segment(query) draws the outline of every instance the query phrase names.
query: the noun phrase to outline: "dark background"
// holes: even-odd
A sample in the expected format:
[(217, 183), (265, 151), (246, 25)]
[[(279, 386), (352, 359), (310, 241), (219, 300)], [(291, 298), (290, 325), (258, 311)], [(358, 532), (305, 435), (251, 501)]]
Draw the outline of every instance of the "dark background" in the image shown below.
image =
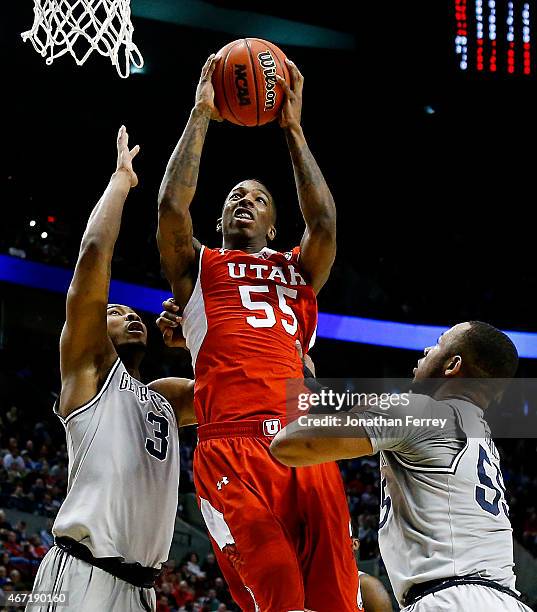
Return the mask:
[[(338, 209), (338, 259), (331, 278), (319, 298), (321, 310), (404, 321), (448, 325), (464, 319), (482, 319), (507, 329), (536, 330), (533, 301), (535, 295), (533, 199), (536, 77), (462, 73), (454, 52), (454, 2), (417, 2), (409, 3), (360, 3), (356, 11), (342, 1), (319, 7), (309, 3), (274, 3), (254, 10), (349, 32), (356, 36), (355, 50), (310, 49), (281, 45), (305, 75), (303, 123), (306, 136), (333, 191)], [(2, 211), (0, 248), (24, 247), (29, 257), (68, 266), (74, 262), (85, 222), (115, 166), (115, 135), (119, 124), (126, 123), (133, 143), (140, 143), (143, 151), (135, 163), (142, 185), (129, 197), (115, 259), (113, 276), (162, 287), (155, 239), (157, 190), (169, 155), (188, 117), (201, 66), (208, 55), (230, 41), (229, 34), (135, 18), (135, 41), (146, 57), (146, 72), (121, 81), (107, 59), (94, 55), (79, 69), (67, 55), (49, 67), (19, 35), (32, 25), (31, 2), (19, 2), (6, 5), (0, 26), (4, 117), (0, 188)], [(213, 247), (219, 241), (213, 227), (227, 191), (239, 180), (253, 175), (267, 181), (279, 206), (278, 249), (298, 244), (303, 227), (296, 199), (290, 161), (282, 132), (276, 124), (254, 129), (214, 123), (209, 130), (193, 212), (196, 236)], [(386, 351), (358, 345), (322, 341), (318, 357), (328, 377), (340, 374), (344, 363), (366, 369), (360, 375), (381, 375), (377, 363), (400, 363), (390, 375), (405, 375), (416, 357), (405, 351)], [(253, 9), (247, 2), (212, 2), (219, 7)], [(45, 242), (38, 237), (45, 228), (50, 236)], [(31, 218), (39, 221), (34, 230), (27, 225)], [(50, 214), (57, 220), (51, 225), (45, 221)]]

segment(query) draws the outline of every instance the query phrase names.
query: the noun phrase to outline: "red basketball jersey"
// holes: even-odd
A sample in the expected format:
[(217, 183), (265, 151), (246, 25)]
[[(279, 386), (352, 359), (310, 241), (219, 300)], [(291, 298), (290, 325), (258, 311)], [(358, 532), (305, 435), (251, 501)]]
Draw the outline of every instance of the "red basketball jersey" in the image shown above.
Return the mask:
[(302, 377), (302, 364), (296, 349), (295, 340), (299, 340), (306, 353), (314, 341), (317, 322), (317, 305), (315, 293), (306, 280), (299, 262), (300, 247), (296, 247), (290, 252), (282, 253), (266, 248), (256, 254), (249, 254), (242, 251), (201, 247), (198, 276), (193, 293), (183, 312), (182, 326), (191, 355), (195, 376), (195, 408), (199, 424), (264, 417), (285, 417), (286, 380)]

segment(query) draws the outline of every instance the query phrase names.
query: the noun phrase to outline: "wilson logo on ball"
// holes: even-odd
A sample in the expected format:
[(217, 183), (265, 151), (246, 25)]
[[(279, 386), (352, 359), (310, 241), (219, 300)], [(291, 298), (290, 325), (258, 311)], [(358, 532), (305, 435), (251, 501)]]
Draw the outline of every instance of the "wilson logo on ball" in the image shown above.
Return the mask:
[(273, 56), (268, 49), (265, 51), (258, 53), (258, 60), (263, 71), (265, 82), (265, 92), (264, 111), (269, 110), (274, 108), (276, 101), (276, 92), (274, 91), (276, 84), (276, 63)]
[(290, 85), (290, 77), (286, 62), (286, 56), (281, 49), (269, 41), (256, 38), (244, 38), (230, 42), (218, 51), (219, 60), (212, 75), (215, 105), (222, 118), (236, 125), (249, 126), (261, 126), (278, 119), (282, 105), (285, 99), (285, 91), (277, 78), (278, 74)]
[(239, 104), (242, 106), (251, 104), (251, 102), (248, 89), (248, 85), (246, 69), (246, 65), (240, 64), (235, 64), (234, 69), (235, 79), (235, 83), (237, 94), (239, 100)]

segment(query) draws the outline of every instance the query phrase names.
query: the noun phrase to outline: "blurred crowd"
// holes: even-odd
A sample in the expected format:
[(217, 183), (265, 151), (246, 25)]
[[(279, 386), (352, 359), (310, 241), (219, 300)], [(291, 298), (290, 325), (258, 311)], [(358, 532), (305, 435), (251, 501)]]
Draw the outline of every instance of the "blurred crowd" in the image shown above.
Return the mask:
[[(213, 554), (208, 554), (201, 564), (196, 552), (191, 552), (180, 562), (169, 561), (164, 567), (156, 588), (157, 596), (157, 612), (234, 612), (239, 609), (234, 605)], [(40, 563), (53, 542), (51, 531), (52, 521), (47, 521), (47, 528), (38, 533), (30, 534), (24, 521), (18, 521), (14, 526), (7, 520), (4, 510), (0, 510), (0, 602), (11, 592), (31, 590), (34, 578)]]
[(189, 552), (180, 563), (169, 562), (165, 566), (157, 584), (157, 612), (182, 612), (186, 611), (205, 612), (217, 612), (236, 611), (240, 609), (234, 604), (213, 553), (209, 553), (201, 563), (198, 556), (195, 552)]
[(34, 577), (40, 562), (52, 544), (53, 539), (50, 530), (52, 526), (52, 521), (47, 521), (47, 527), (38, 533), (29, 533), (26, 522), (22, 520), (13, 525), (7, 520), (5, 512), (0, 509), (0, 595), (13, 591), (27, 590), (31, 589)]
[[(54, 442), (42, 423), (36, 423), (31, 437), (22, 441), (23, 449), (19, 448), (18, 435), (7, 435), (7, 445), (2, 444), (0, 474), (0, 506), (51, 518), (55, 516), (64, 498), (67, 484), (67, 455), (65, 445)], [(12, 406), (5, 417), (9, 424), (9, 428), (16, 428), (19, 418), (18, 407)], [(43, 443), (43, 435), (45, 435), (49, 443)]]
[(524, 439), (520, 440), (502, 440), (499, 446), (502, 457), (502, 471), (507, 492), (510, 510), (510, 518), (515, 536), (524, 547), (537, 557), (537, 497), (535, 493), (537, 489), (537, 472), (536, 449), (535, 441), (531, 439)]

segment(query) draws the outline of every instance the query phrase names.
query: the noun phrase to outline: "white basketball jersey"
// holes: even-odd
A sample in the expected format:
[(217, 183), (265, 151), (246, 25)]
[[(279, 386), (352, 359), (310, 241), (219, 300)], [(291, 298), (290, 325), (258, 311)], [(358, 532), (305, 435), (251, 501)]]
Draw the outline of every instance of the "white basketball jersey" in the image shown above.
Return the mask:
[(450, 576), (478, 575), (514, 590), (515, 584), (512, 534), (498, 452), (490, 436), (490, 431), (480, 408), (464, 400), (435, 401), (428, 398), (424, 401), (415, 396), (406, 414), (447, 417), (451, 422), (443, 433), (439, 430), (428, 435), (411, 433), (403, 440), (377, 438), (371, 441), (375, 450), (380, 450), (381, 476), (381, 504), (379, 530), (379, 547), (398, 602), (403, 604), (403, 596), (412, 585)]
[(67, 536), (87, 546), (95, 557), (120, 557), (129, 563), (138, 562), (145, 566), (158, 568), (168, 557), (173, 535), (177, 509), (180, 460), (178, 430), (175, 415), (172, 408), (165, 398), (130, 376), (119, 358), (113, 366), (100, 392), (90, 401), (62, 420), (66, 430), (69, 465), (69, 472), (67, 496), (59, 511), (53, 527), (54, 537)]

